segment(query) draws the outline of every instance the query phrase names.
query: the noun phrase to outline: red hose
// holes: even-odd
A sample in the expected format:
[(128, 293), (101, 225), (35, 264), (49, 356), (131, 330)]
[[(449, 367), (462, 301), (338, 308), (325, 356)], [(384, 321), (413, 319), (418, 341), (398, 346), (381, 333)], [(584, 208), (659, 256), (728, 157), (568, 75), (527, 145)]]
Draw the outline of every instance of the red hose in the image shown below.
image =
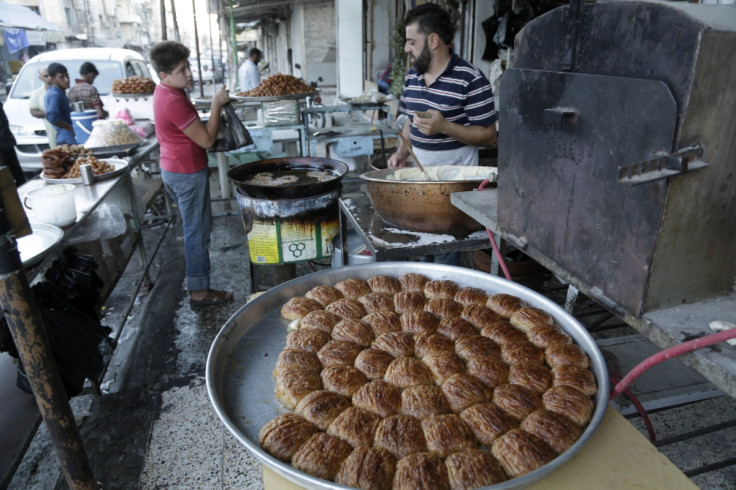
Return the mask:
[[(624, 389), (623, 393), (631, 402), (634, 406), (644, 422), (647, 432), (649, 436), (650, 442), (654, 443), (656, 440), (656, 435), (651, 421), (645, 409), (636, 396), (628, 389)], [(617, 373), (610, 373), (609, 376), (611, 383), (618, 383), (621, 379), (621, 375)]]
[(611, 392), (609, 399), (611, 400), (615, 398), (620, 394), (637, 378), (647, 369), (667, 360), (700, 348), (705, 347), (734, 338), (736, 338), (736, 327), (731, 329), (689, 341), (667, 349), (651, 356), (640, 363), (625, 376), (614, 388)]
[[(500, 252), (499, 248), (495, 240), (494, 236), (489, 228), (485, 228), (487, 233), (493, 249), (494, 254), (498, 258), (499, 264), (503, 272), (506, 279), (510, 281), (513, 281), (512, 277), (503, 257)], [(478, 190), (484, 189), (486, 185), (490, 183), (490, 180), (486, 179), (480, 184)]]

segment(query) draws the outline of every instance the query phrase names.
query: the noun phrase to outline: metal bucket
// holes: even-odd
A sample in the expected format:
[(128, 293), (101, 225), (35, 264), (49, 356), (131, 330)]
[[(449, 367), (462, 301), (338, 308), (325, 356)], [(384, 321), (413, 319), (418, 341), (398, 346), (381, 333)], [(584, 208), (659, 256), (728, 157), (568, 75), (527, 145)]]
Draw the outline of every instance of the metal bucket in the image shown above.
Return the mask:
[(236, 197), (241, 210), (248, 241), (251, 262), (258, 265), (292, 263), (329, 257), (331, 253), (333, 238), (339, 234), (339, 212), (337, 200), (341, 191), (339, 187), (324, 194), (293, 199), (259, 199), (247, 196), (240, 189), (236, 189)]

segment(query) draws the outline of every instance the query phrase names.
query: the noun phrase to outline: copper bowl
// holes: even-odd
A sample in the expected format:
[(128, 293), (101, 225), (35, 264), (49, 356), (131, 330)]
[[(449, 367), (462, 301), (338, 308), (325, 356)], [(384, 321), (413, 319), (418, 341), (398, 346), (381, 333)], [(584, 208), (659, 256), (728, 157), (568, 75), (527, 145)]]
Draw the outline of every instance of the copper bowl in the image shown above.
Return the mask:
[(466, 236), (471, 232), (483, 229), (482, 225), (450, 203), (450, 194), (477, 189), (485, 179), (484, 177), (469, 177), (463, 180), (434, 180), (430, 181), (410, 180), (391, 180), (387, 178), (394, 175), (397, 169), (384, 169), (364, 173), (360, 177), (364, 180), (374, 209), (384, 222), (401, 229), (428, 233), (451, 234), (457, 236)]

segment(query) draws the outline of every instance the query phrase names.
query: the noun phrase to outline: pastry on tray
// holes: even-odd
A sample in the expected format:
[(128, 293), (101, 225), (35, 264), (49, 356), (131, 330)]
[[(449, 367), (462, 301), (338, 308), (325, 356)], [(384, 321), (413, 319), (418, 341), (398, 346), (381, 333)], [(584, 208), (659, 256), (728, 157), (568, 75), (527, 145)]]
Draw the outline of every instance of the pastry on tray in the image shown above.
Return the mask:
[(276, 417), (263, 427), (258, 438), (264, 450), (302, 472), (341, 484), (361, 488), (474, 488), (493, 485), (528, 473), (546, 464), (576, 444), (593, 414), (597, 382), (587, 354), (545, 309), (529, 305), (512, 294), (494, 293), (446, 279), (432, 279), (418, 272), (395, 276), (383, 274), (318, 285), (284, 302), (280, 312), (290, 323), (273, 371), (276, 399), (291, 412)]

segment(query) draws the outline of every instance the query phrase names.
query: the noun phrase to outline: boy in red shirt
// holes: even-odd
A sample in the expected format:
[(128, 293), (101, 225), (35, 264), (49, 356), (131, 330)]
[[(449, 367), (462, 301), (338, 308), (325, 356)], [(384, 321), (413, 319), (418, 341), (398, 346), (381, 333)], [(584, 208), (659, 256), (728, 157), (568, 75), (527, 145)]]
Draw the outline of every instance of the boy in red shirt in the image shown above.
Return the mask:
[(232, 292), (214, 290), (209, 288), (209, 251), (211, 228), (211, 216), (208, 161), (206, 150), (214, 145), (220, 122), (220, 108), (229, 101), (229, 94), (223, 85), (212, 98), (210, 121), (203, 125), (185, 90), (193, 86), (193, 78), (188, 59), (190, 52), (186, 46), (174, 41), (164, 41), (154, 46), (150, 52), (150, 59), (162, 82), (154, 90), (154, 114), (155, 130), (160, 146), (160, 163), (162, 180), (167, 191), (177, 203), (181, 213), (183, 226), (187, 281), (191, 306), (201, 306), (223, 304), (233, 300)]

